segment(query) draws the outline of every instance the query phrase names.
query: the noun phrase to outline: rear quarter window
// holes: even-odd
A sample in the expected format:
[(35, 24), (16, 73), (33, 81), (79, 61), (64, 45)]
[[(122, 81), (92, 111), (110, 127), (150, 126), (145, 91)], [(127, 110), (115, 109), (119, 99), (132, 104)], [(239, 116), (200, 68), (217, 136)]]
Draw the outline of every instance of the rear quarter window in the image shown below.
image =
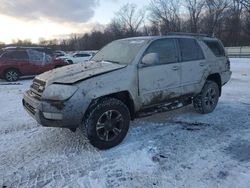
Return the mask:
[(2, 54), (1, 53), (1, 58), (6, 59), (10, 59), (11, 57), (11, 53), (10, 52), (6, 52)]
[(220, 57), (225, 56), (225, 52), (223, 48), (219, 42), (217, 41), (204, 41), (204, 42), (213, 53), (216, 57)]
[(201, 48), (195, 39), (183, 38), (179, 39), (178, 38), (179, 45), (181, 56), (181, 60), (184, 61), (191, 61), (200, 60), (204, 59), (204, 55), (202, 50)]

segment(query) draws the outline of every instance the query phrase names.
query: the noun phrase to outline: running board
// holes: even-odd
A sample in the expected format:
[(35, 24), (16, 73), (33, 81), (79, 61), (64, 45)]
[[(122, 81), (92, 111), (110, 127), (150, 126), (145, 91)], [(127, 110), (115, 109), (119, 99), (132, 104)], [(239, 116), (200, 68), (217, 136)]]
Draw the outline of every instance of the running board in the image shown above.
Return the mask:
[(177, 101), (179, 100), (177, 100), (173, 102), (169, 103), (167, 103), (160, 105), (148, 108), (141, 111), (137, 113), (137, 117), (140, 118), (141, 118), (153, 115), (158, 113), (162, 113), (165, 112), (170, 111), (181, 108), (188, 105), (192, 103), (192, 100), (190, 99), (186, 100)]

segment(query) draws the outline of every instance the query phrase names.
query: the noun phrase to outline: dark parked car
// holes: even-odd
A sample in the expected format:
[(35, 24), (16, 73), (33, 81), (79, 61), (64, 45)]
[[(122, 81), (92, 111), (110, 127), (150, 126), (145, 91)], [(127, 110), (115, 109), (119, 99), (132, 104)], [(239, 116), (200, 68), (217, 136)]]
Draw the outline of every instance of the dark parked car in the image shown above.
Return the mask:
[(36, 75), (58, 67), (64, 66), (70, 64), (66, 61), (62, 60), (54, 60), (52, 56), (52, 50), (51, 52), (46, 48), (42, 49), (37, 47), (33, 48), (27, 48), (14, 47), (10, 48), (7, 48), (3, 49), (3, 53), (0, 56), (0, 78), (2, 78), (8, 81), (17, 81), (19, 78), (21, 76)]

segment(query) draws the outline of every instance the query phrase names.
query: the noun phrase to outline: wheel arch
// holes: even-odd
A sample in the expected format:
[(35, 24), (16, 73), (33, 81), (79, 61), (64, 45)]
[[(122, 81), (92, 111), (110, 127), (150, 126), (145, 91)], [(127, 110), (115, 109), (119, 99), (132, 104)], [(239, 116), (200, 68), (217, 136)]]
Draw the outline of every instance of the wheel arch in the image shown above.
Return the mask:
[(99, 100), (105, 98), (114, 98), (119, 100), (123, 102), (128, 108), (130, 113), (131, 119), (132, 120), (136, 119), (135, 118), (135, 107), (134, 102), (131, 95), (128, 91), (121, 91), (119, 92), (110, 94), (102, 96), (98, 98), (92, 100), (88, 108), (88, 110), (92, 106), (98, 103)]
[(220, 93), (220, 97), (222, 93), (222, 84), (221, 77), (219, 73), (213, 73), (215, 74), (210, 74), (207, 78), (207, 80), (213, 81), (218, 84)]
[(11, 70), (15, 70), (16, 71), (21, 75), (22, 74), (20, 70), (17, 68), (11, 67), (7, 67), (9, 68), (4, 69), (3, 74), (4, 72), (4, 76), (7, 72), (7, 71)]

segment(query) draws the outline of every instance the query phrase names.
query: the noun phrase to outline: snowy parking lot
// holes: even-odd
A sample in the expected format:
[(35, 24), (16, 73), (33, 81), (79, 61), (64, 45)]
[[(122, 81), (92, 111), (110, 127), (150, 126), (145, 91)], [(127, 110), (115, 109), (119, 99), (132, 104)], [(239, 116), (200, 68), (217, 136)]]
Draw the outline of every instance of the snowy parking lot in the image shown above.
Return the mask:
[(128, 135), (121, 145), (106, 151), (101, 151), (92, 147), (79, 131), (73, 133), (66, 129), (50, 128), (44, 128), (38, 125), (23, 109), (21, 101), (23, 92), (28, 89), (31, 84), (31, 79), (22, 80), (16, 84), (9, 84), (0, 80), (0, 187), (91, 187), (95, 188), (102, 187), (188, 187), (196, 188), (205, 187), (241, 187), (246, 188), (250, 186), (250, 59), (231, 59), (231, 66), (233, 73), (232, 78), (228, 84), (223, 87), (223, 93), (217, 108), (213, 113), (206, 115), (197, 114), (191, 105), (175, 111), (159, 114), (132, 122)]

